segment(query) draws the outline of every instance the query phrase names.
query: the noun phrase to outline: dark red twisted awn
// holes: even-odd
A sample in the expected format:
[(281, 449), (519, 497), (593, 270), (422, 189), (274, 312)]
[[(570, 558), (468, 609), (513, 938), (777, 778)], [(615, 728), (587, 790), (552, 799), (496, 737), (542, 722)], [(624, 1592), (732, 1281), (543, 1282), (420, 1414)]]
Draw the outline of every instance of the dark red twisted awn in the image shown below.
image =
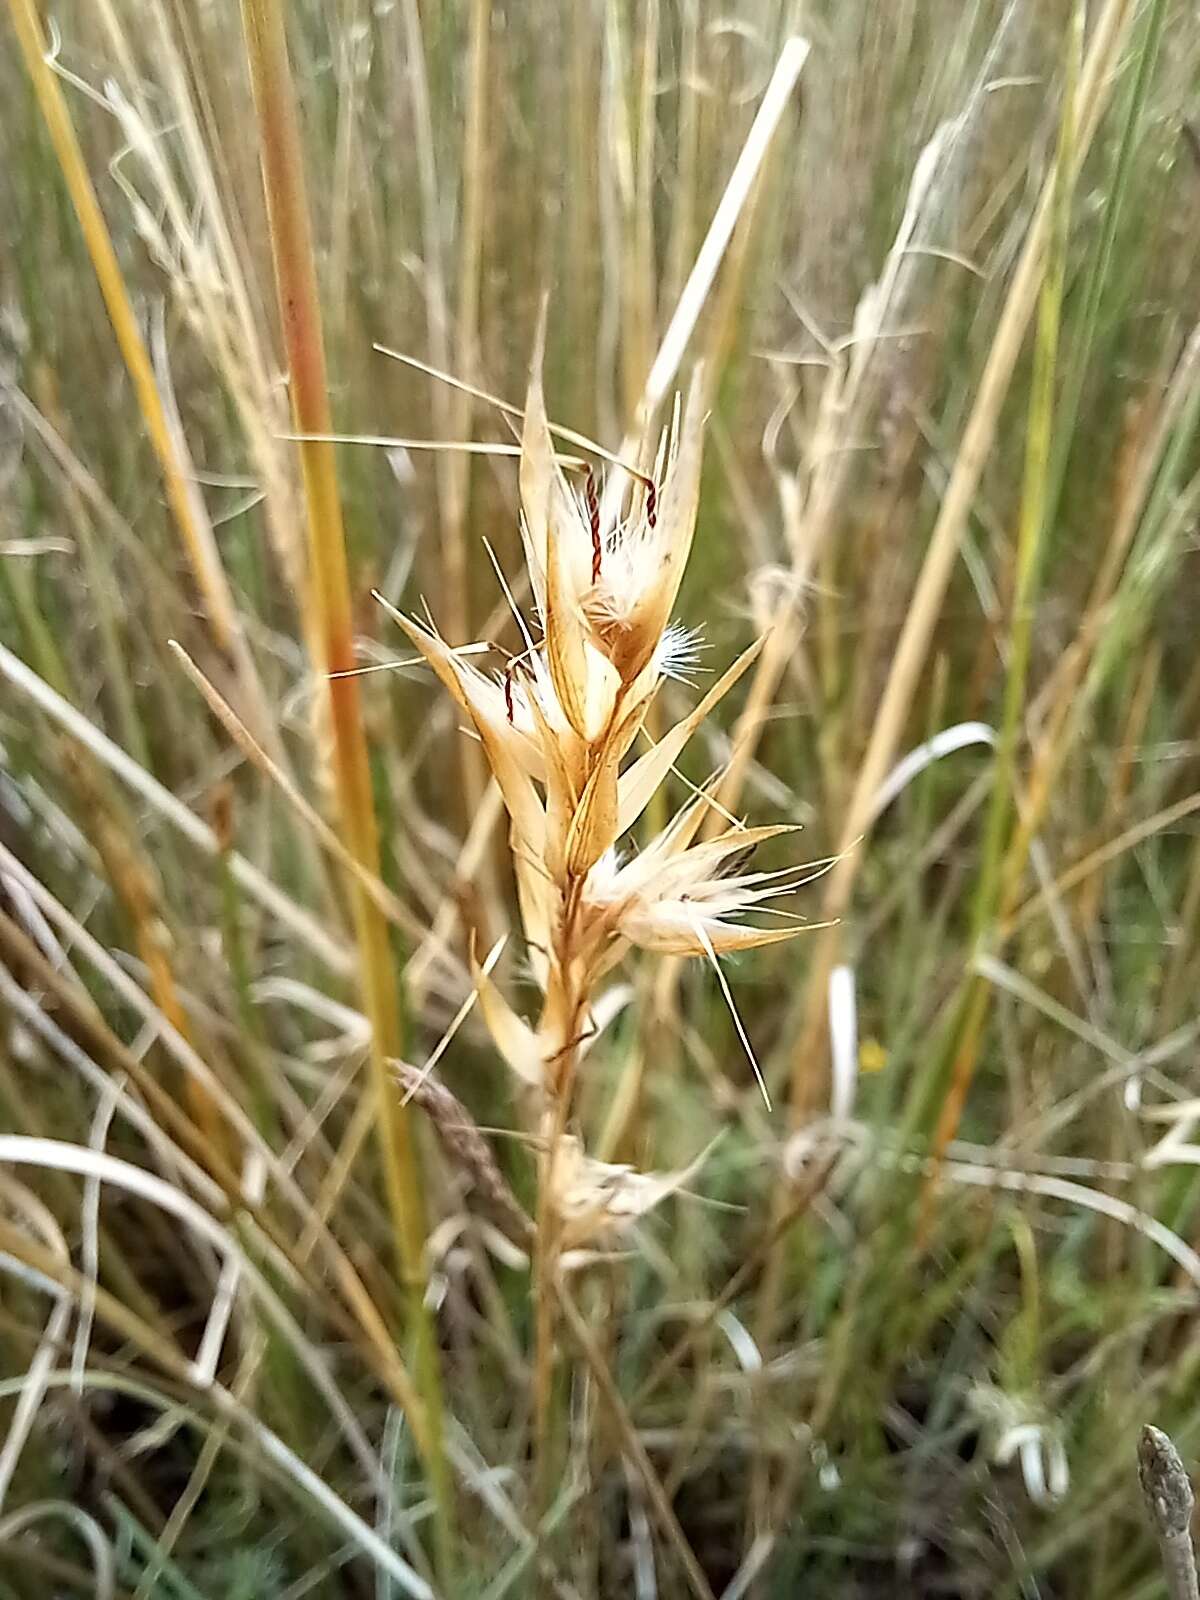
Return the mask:
[(657, 511), (657, 488), (652, 479), (646, 479), (646, 516), (648, 525), (652, 529), (656, 527)]
[(592, 547), (592, 583), (597, 582), (600, 576), (602, 555), (602, 546), (600, 520), (600, 508), (593, 469), (590, 464), (586, 467), (585, 486), (585, 500), (589, 518)]
[(504, 694), (507, 719), (510, 725), (514, 723), (513, 680), (514, 667), (511, 662), (504, 673)]

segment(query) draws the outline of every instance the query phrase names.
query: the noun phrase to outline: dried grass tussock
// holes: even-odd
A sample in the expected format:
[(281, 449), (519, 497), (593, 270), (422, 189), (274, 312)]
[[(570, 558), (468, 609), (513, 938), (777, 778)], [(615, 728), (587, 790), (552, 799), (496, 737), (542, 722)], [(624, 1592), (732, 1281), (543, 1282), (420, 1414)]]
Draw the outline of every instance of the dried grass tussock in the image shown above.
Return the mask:
[(0, 1600), (81, 1594), (108, 1600), (397, 1600), (1153, 1599), (1196, 1594), (1190, 1474), (1200, 1448), (1200, 1089), (1200, 672), (1195, 649), (1200, 470), (1199, 29), (1186, 0), (587, 0), (61, 0), (4, 0), (0, 82), (0, 1480)]

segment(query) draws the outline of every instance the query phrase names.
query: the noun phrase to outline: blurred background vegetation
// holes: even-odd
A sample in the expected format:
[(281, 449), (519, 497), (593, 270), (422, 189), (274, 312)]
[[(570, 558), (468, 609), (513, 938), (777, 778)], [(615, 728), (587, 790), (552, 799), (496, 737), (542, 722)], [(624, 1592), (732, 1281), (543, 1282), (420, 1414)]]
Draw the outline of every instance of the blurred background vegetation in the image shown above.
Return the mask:
[[(666, 1528), (665, 1505), (712, 1594), (1142, 1598), (1166, 1592), (1134, 1486), (1137, 1428), (1154, 1420), (1191, 1456), (1200, 1441), (1195, 1081), (1200, 965), (1200, 575), (1196, 559), (1200, 153), (1196, 8), (1172, 0), (592, 1), (302, 0), (286, 8), (336, 430), (382, 442), (338, 446), (358, 654), (361, 690), (406, 1060), (424, 1065), (471, 992), (466, 950), (512, 925), (512, 888), (497, 806), (454, 712), (371, 595), (432, 611), (449, 636), (519, 647), (483, 542), (513, 581), (521, 566), (513, 459), (420, 450), (423, 439), (512, 442), (504, 413), (377, 346), (513, 403), (523, 399), (542, 295), (550, 296), (545, 373), (550, 415), (615, 450), (635, 419), (650, 367), (789, 36), (810, 41), (682, 363), (708, 362), (713, 394), (699, 530), (678, 613), (704, 634), (706, 672), (770, 627), (764, 656), (682, 763), (698, 783), (739, 750), (738, 814), (801, 824), (804, 857), (844, 856), (797, 904), (837, 927), (727, 964), (733, 994), (774, 1096), (765, 1107), (710, 969), (648, 962), (589, 1059), (579, 1117), (607, 1158), (672, 1169), (721, 1138), (687, 1186), (576, 1289), (644, 1464), (580, 1368), (572, 1396), (571, 1452), (540, 1556), (527, 1516), (529, 1280), (418, 1118), (461, 1545), (456, 1594), (674, 1595), (697, 1591)], [(404, 1322), (377, 1155), (312, 598), (242, 17), (231, 0), (69, 0), (42, 13), (51, 78), (72, 120), (149, 365), (139, 388), (122, 358), (64, 168), (16, 41), (32, 12), (9, 0), (0, 126), (0, 1132), (112, 1153), (209, 1214), (215, 1234), (82, 1163), (0, 1144), (0, 1595), (298, 1596), (406, 1592), (376, 1544), (431, 1583), (427, 1494), (387, 1347)], [(490, 1042), (469, 1015), (436, 1063), (522, 1197), (532, 1170)], [(221, 1240), (237, 1242), (286, 1322), (240, 1291)], [(256, 743), (207, 708), (170, 640), (216, 685)], [(283, 1165), (246, 1158), (254, 1129)]]

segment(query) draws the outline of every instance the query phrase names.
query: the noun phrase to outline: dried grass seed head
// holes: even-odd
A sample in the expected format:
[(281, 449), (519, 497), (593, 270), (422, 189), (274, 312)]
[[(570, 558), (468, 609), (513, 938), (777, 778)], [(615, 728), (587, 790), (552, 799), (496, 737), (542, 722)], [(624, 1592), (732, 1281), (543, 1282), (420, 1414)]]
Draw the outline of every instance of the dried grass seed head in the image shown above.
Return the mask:
[[(542, 638), (537, 644), (514, 606), (526, 648), (502, 676), (489, 677), (440, 638), (433, 624), (400, 618), (406, 632), (476, 727), (509, 814), (519, 902), (531, 964), (546, 1001), (537, 1029), (518, 1017), (491, 981), (475, 969), (483, 1014), (503, 1059), (531, 1089), (543, 1083), (578, 1024), (579, 1003), (633, 944), (654, 952), (708, 958), (794, 937), (803, 927), (753, 926), (738, 919), (797, 886), (791, 875), (742, 872), (754, 846), (784, 830), (731, 827), (715, 841), (693, 843), (710, 803), (704, 796), (687, 806), (641, 854), (622, 862), (617, 841), (637, 823), (695, 731), (758, 656), (763, 640), (753, 643), (682, 718), (621, 771), (664, 676), (692, 651), (689, 636), (670, 623), (696, 524), (702, 453), (702, 383), (695, 379), (685, 408), (677, 404), (657, 446), (653, 489), (635, 486), (629, 509), (604, 529), (594, 482), (576, 492), (556, 459), (541, 387), (540, 337), (526, 404), (520, 456), (521, 532)], [(568, 906), (571, 950), (560, 947)]]

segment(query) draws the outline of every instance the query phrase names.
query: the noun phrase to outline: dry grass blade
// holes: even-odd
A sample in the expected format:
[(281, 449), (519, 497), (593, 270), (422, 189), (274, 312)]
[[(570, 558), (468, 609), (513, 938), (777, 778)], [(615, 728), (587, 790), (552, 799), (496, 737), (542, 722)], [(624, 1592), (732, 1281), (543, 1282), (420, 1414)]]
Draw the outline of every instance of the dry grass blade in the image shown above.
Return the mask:
[[(619, 453), (623, 458), (633, 454), (638, 435), (642, 433), (674, 382), (741, 215), (753, 191), (756, 180), (810, 51), (809, 41), (798, 36), (788, 39), (779, 57), (749, 133), (732, 170), (705, 237), (647, 375), (635, 419)], [(611, 519), (621, 491), (620, 478), (615, 476), (602, 510)]]

